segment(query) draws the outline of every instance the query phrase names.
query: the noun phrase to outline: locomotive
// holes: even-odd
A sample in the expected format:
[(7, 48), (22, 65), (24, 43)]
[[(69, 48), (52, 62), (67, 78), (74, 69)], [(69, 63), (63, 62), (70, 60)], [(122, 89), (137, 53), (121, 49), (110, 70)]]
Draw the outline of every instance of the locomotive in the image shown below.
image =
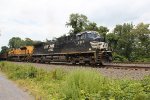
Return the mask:
[(110, 50), (108, 50), (108, 44), (106, 43), (104, 38), (97, 33), (99, 32), (93, 31), (85, 31), (83, 32), (77, 33), (76, 35), (72, 35), (64, 36), (60, 37), (55, 40), (49, 40), (51, 41), (37, 43), (32, 46), (27, 46), (14, 50), (9, 51), (8, 56), (8, 60), (22, 61), (39, 62), (43, 63), (46, 62), (50, 63), (53, 62), (63, 62), (75, 64), (85, 64), (98, 65), (111, 62), (112, 60), (112, 54)]
[(0, 61), (8, 59), (7, 58), (7, 53), (0, 53)]
[(8, 52), (8, 55), (7, 60), (16, 61), (29, 61), (33, 52), (34, 47), (32, 46), (25, 46), (17, 49), (13, 49)]

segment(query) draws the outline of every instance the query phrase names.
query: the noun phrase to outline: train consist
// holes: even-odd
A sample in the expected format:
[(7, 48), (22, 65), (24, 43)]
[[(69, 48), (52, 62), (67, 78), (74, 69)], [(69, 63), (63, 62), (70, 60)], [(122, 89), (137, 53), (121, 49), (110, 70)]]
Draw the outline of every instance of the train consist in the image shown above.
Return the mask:
[(32, 46), (28, 46), (22, 47), (18, 49), (13, 49), (8, 52), (8, 55), (7, 60), (16, 61), (39, 62), (43, 63), (45, 62), (49, 62), (47, 63), (54, 62), (63, 62), (75, 64), (85, 64), (98, 65), (111, 62), (112, 60), (112, 55), (111, 51), (108, 50), (108, 44), (105, 42), (103, 37), (98, 34), (98, 32), (92, 31), (84, 31), (86, 32), (82, 32), (75, 35), (64, 36), (60, 37), (55, 40), (48, 41), (46, 42), (42, 42), (35, 44)]

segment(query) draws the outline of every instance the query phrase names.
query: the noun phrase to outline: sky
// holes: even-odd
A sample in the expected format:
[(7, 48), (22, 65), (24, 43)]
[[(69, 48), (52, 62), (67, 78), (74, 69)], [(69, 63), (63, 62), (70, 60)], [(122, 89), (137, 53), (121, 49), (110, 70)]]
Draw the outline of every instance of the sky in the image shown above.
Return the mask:
[(66, 23), (69, 19), (69, 15), (73, 13), (77, 13), (86, 15), (91, 22), (96, 22), (98, 26), (105, 26), (109, 28), (110, 30), (114, 28), (116, 24), (130, 23), (137, 24), (141, 22), (148, 23), (150, 23), (150, 0), (0, 0), (0, 35), (1, 33), (0, 40), (0, 47), (5, 45), (6, 46), (7, 46), (10, 38), (15, 37), (19, 37), (23, 39), (27, 38), (31, 38), (33, 40), (39, 40), (44, 41), (47, 39), (51, 39), (55, 37), (58, 37), (66, 33), (71, 29), (65, 26)]

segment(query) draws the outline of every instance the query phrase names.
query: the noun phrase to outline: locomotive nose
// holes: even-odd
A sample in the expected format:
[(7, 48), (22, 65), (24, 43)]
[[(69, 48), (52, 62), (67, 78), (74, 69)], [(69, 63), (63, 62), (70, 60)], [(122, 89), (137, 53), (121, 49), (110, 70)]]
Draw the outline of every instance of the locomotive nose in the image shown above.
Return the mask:
[(95, 39), (94, 37), (94, 41), (96, 41), (100, 42), (101, 38), (100, 40), (100, 37), (96, 37)]

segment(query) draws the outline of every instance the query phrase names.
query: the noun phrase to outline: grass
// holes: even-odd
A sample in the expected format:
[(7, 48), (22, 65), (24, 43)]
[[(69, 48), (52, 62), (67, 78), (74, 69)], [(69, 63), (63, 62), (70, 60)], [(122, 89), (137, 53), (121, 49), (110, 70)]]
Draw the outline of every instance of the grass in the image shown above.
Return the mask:
[(49, 71), (44, 70), (42, 69), (38, 69), (32, 66), (28, 65), (20, 65), (14, 64), (7, 62), (0, 62), (0, 71), (1, 71), (6, 74), (9, 78), (13, 80), (22, 87), (28, 91), (29, 91), (37, 98), (35, 99), (54, 100), (150, 100), (150, 77), (146, 77), (142, 80), (136, 80), (138, 81), (132, 80), (123, 80), (125, 79), (119, 80), (109, 79), (103, 76), (98, 72), (90, 70), (84, 69), (79, 69), (71, 71), (67, 71), (62, 69), (56, 69)]

